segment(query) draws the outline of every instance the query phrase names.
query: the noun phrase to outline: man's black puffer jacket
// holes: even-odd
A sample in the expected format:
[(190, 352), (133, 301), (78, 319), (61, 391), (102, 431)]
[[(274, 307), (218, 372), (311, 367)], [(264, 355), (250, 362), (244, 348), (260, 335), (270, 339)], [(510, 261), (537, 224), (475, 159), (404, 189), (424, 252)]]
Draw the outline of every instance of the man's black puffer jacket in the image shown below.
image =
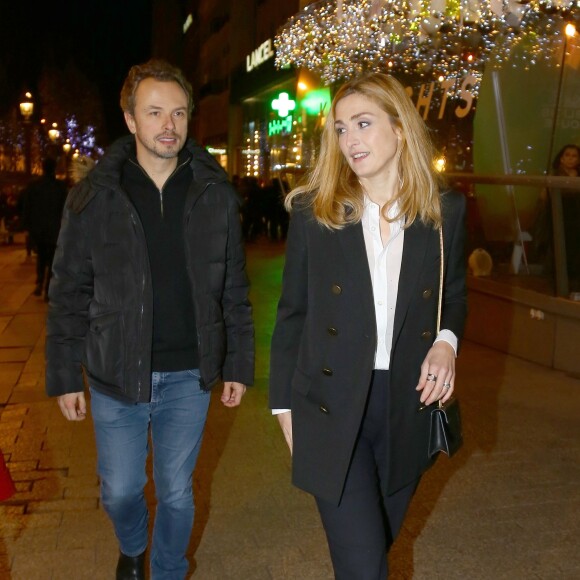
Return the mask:
[[(136, 210), (119, 184), (122, 168), (134, 147), (134, 136), (128, 136), (117, 141), (89, 175), (71, 191), (67, 201), (53, 267), (46, 338), (46, 391), (51, 396), (83, 391), (82, 367), (86, 371), (90, 386), (110, 396), (136, 402), (146, 402), (150, 399), (152, 327), (152, 287), (145, 235)], [(196, 318), (202, 388), (209, 389), (221, 380), (252, 384), (254, 367), (254, 335), (239, 212), (239, 198), (227, 180), (226, 174), (209, 153), (189, 140), (186, 147), (191, 156), (193, 179), (187, 194), (184, 216), (186, 258)]]

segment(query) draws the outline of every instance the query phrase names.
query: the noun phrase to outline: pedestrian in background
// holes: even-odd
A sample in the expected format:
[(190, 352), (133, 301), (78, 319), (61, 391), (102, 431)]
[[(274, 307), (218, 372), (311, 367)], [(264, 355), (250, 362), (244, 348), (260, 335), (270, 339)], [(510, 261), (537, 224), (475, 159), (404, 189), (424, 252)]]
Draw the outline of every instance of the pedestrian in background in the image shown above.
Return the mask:
[[(580, 191), (568, 189), (564, 189), (552, 191), (546, 188), (540, 192), (534, 219), (531, 230), (532, 234), (532, 241), (533, 259), (543, 265), (545, 274), (549, 275), (553, 273), (554, 261), (554, 220), (552, 208), (555, 200), (561, 200), (562, 220), (566, 257), (566, 265), (570, 291), (580, 290), (580, 227)], [(560, 149), (552, 161), (551, 175), (569, 177), (578, 177), (580, 173), (580, 147), (574, 144), (567, 144)]]
[(194, 518), (192, 475), (199, 452), (213, 386), (223, 380), (222, 404), (236, 408), (253, 378), (254, 359), (253, 326), (239, 213), (240, 201), (223, 170), (208, 152), (187, 138), (188, 121), (193, 107), (191, 88), (180, 70), (163, 61), (155, 60), (131, 68), (121, 91), (121, 106), (131, 135), (113, 144), (91, 173), (72, 190), (65, 211), (53, 270), (47, 326), (47, 394), (57, 397), (62, 412), (68, 420), (83, 420), (87, 413), (81, 369), (85, 371), (91, 395), (91, 411), (95, 428), (102, 503), (113, 524), (120, 548), (116, 580), (145, 578), (145, 553), (148, 543), (148, 512), (144, 493), (149, 431), (153, 450), (153, 472), (157, 502), (150, 557), (152, 579), (184, 579), (188, 569), (186, 555)]
[(56, 178), (56, 161), (50, 157), (43, 160), (43, 176), (35, 180), (22, 192), (23, 216), (23, 228), (28, 231), (32, 246), (36, 249), (37, 259), (37, 272), (34, 296), (43, 296), (47, 300), (53, 260), (62, 217), (63, 210), (67, 194), (66, 183)]
[[(466, 316), (464, 196), (443, 190), (433, 166), (434, 153), (426, 126), (403, 88), (393, 77), (376, 73), (354, 79), (339, 88), (326, 121), (318, 161), (306, 185), (294, 189), (285, 201), (291, 215), (282, 290), (271, 347), (270, 406), (277, 415), (292, 456), (293, 484), (314, 495), (328, 541), (336, 579), (383, 580), (388, 574), (387, 551), (399, 532), (410, 501), (424, 471), (433, 463), (428, 453), (430, 406), (453, 396), (455, 381), (455, 359)], [(440, 334), (436, 333), (440, 271), (440, 227), (443, 232), (444, 259), (443, 302)]]
[[(562, 189), (561, 194), (564, 237), (565, 243), (567, 273), (569, 281), (569, 286), (571, 293), (578, 293), (580, 289), (580, 190)], [(572, 177), (580, 177), (580, 147), (574, 144), (567, 144), (560, 149), (553, 162), (553, 175)]]

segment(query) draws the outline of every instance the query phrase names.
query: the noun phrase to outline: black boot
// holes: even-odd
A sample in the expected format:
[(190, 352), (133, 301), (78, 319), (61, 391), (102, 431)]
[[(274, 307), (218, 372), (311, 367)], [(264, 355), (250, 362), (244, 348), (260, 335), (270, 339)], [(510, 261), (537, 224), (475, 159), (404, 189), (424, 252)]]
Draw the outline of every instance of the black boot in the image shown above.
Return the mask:
[(145, 580), (145, 552), (137, 556), (133, 557), (127, 556), (121, 552), (120, 553), (116, 570), (116, 580)]

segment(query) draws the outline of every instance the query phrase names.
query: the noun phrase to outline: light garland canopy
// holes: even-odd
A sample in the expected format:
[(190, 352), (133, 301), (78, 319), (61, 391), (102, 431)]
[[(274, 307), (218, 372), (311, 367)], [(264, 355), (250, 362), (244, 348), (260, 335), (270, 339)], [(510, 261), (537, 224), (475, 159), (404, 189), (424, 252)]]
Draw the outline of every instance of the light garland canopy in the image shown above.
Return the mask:
[(580, 21), (580, 0), (482, 0), (333, 0), (313, 3), (291, 18), (281, 29), (275, 39), (276, 66), (305, 68), (317, 73), (326, 85), (347, 79), (364, 71), (382, 71), (430, 79), (471, 74), (480, 79), (486, 62), (498, 67), (509, 61), (529, 67), (541, 60), (559, 62), (553, 55), (561, 51), (564, 40), (564, 22), (570, 22), (578, 28)]

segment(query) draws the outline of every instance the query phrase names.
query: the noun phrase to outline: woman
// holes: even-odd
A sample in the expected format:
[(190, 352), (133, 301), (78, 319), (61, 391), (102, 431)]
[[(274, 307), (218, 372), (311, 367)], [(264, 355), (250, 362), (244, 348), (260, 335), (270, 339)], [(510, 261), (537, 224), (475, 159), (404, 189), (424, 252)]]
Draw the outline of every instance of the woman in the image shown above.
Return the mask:
[[(388, 573), (386, 553), (400, 530), (407, 507), (423, 472), (433, 463), (427, 452), (431, 404), (449, 399), (454, 391), (456, 349), (463, 331), (466, 308), (464, 244), (464, 198), (458, 194), (440, 193), (428, 131), (402, 86), (393, 77), (375, 73), (350, 81), (337, 91), (323, 133), (319, 158), (307, 184), (292, 191), (286, 199), (287, 209), (292, 209), (282, 290), (272, 342), (270, 404), (278, 419), (293, 456), (293, 483), (314, 495), (326, 532), (336, 579), (384, 579)], [(443, 227), (445, 267), (441, 332), (436, 336), (440, 263), (439, 226)]]
[[(566, 253), (566, 263), (570, 292), (576, 292), (580, 290), (580, 231), (579, 227), (580, 221), (580, 194), (579, 190), (561, 189), (561, 197), (563, 224)], [(576, 177), (580, 176), (580, 147), (573, 144), (566, 144), (557, 154), (553, 162), (553, 175)]]
[(553, 162), (553, 175), (559, 175), (577, 177), (580, 175), (580, 147), (573, 144), (567, 144), (556, 155)]
[[(561, 203), (562, 223), (566, 253), (566, 264), (570, 290), (580, 289), (580, 231), (578, 227), (580, 220), (580, 191), (568, 189), (546, 189), (541, 192), (532, 229), (533, 245), (536, 261), (543, 262), (546, 274), (552, 273), (553, 265), (553, 242), (554, 238), (553, 217), (553, 202)], [(580, 173), (580, 147), (573, 144), (567, 144), (560, 149), (552, 161), (551, 175), (569, 177), (578, 177)]]

